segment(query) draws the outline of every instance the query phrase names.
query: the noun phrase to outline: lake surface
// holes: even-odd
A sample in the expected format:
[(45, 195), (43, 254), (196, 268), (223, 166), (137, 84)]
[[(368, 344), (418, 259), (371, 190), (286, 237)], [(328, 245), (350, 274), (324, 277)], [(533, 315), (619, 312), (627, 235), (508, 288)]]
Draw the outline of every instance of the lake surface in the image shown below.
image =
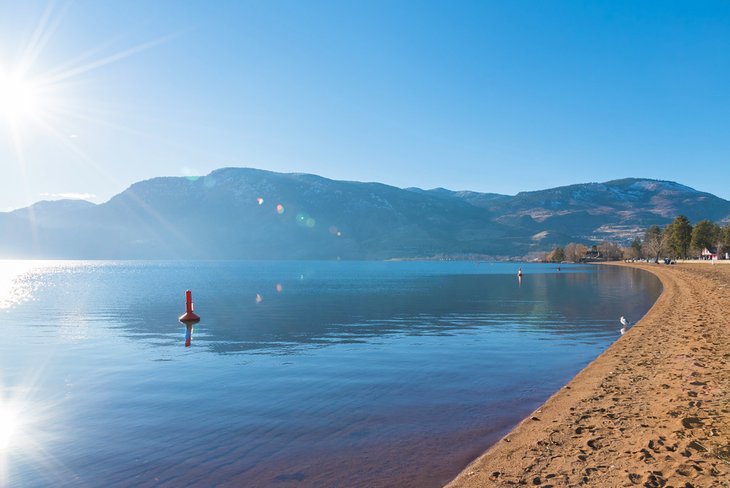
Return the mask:
[[(643, 271), (595, 266), (522, 265), (524, 279), (517, 280), (518, 264), (454, 262), (0, 262), (0, 318), (3, 334), (0, 349), (0, 486), (233, 486), (262, 487), (441, 486), (538, 406), (619, 337), (619, 316), (636, 321), (649, 309), (662, 290), (657, 278)], [(184, 290), (193, 290), (196, 311), (203, 318), (190, 333), (176, 320), (184, 311)]]

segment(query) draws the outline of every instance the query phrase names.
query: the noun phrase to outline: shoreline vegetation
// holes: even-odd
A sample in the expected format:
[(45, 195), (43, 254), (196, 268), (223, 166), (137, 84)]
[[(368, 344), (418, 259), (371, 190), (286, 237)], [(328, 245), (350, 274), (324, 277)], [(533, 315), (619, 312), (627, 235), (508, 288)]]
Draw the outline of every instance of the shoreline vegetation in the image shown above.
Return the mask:
[(724, 228), (718, 223), (705, 219), (698, 222), (693, 226), (687, 217), (680, 215), (663, 228), (655, 224), (644, 230), (643, 238), (635, 233), (632, 241), (617, 242), (608, 240), (588, 245), (582, 242), (571, 242), (565, 245), (553, 247), (549, 252), (534, 251), (522, 256), (493, 255), (476, 253), (447, 253), (428, 256), (390, 258), (385, 261), (453, 261), (536, 262), (560, 264), (565, 263), (601, 263), (618, 261), (635, 262), (659, 262), (663, 260), (670, 262), (682, 262), (730, 260), (730, 223), (727, 218)]
[(646, 270), (656, 275), (663, 283), (663, 292), (649, 312), (630, 330), (510, 432), (464, 469), (447, 487), (460, 488), (495, 486), (570, 486), (717, 487), (730, 485), (730, 336), (730, 265), (713, 265), (707, 262), (669, 266), (650, 264), (610, 264)]
[(540, 261), (556, 263), (567, 262), (577, 263), (581, 262), (634, 261), (640, 260), (659, 262), (662, 257), (669, 261), (686, 260), (730, 260), (730, 221), (723, 228), (717, 223), (706, 219), (698, 222), (693, 226), (685, 216), (679, 215), (663, 229), (656, 224), (645, 229), (643, 239), (636, 235), (627, 248), (616, 242), (604, 241), (589, 248), (582, 243), (571, 242), (563, 247), (555, 247), (541, 256)]

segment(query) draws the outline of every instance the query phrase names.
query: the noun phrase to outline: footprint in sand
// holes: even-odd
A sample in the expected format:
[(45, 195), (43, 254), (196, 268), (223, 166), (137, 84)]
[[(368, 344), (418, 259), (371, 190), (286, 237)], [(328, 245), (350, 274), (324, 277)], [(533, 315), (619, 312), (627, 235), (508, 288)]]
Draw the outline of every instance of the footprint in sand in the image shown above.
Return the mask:
[(600, 440), (600, 438), (597, 438), (587, 441), (587, 444), (591, 449), (596, 450), (600, 449), (601, 446), (599, 442)]
[(687, 417), (682, 420), (682, 424), (685, 428), (690, 429), (692, 429), (700, 427), (704, 425), (704, 424), (699, 418), (695, 417)]

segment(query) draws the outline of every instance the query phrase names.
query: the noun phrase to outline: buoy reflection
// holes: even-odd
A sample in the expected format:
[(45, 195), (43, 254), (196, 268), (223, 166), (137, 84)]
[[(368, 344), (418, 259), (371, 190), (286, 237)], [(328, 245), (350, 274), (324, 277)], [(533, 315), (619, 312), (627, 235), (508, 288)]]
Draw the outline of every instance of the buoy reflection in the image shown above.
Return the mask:
[(190, 347), (192, 342), (193, 325), (192, 323), (188, 323), (184, 325), (186, 326), (185, 340), (185, 347)]

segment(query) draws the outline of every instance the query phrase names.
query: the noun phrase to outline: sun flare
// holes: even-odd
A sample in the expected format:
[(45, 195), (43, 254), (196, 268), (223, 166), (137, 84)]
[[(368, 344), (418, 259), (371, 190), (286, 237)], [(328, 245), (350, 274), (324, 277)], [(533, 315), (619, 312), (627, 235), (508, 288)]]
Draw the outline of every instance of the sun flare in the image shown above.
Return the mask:
[(0, 451), (8, 449), (12, 446), (13, 439), (21, 429), (22, 423), (22, 418), (19, 409), (12, 405), (6, 405), (0, 404)]
[(28, 119), (33, 119), (39, 117), (43, 111), (42, 94), (41, 88), (38, 83), (19, 74), (9, 74), (0, 72), (0, 112), (10, 123), (18, 123)]
[(92, 85), (88, 74), (105, 66), (113, 64), (172, 39), (174, 34), (117, 51), (109, 49), (116, 44), (116, 40), (98, 42), (88, 50), (67, 58), (52, 59), (46, 54), (47, 48), (70, 8), (70, 4), (58, 8), (55, 1), (49, 3), (29, 38), (9, 39), (0, 35), (0, 43), (3, 47), (15, 45), (15, 49), (0, 49), (0, 144), (8, 142), (15, 154), (16, 161), (23, 167), (27, 166), (26, 153), (31, 141), (45, 143), (41, 137), (54, 141), (96, 170), (100, 169), (76, 143), (76, 126), (88, 127), (94, 124), (126, 130), (131, 128), (118, 125), (107, 119), (115, 113), (80, 95), (86, 94), (80, 85), (88, 83)]

